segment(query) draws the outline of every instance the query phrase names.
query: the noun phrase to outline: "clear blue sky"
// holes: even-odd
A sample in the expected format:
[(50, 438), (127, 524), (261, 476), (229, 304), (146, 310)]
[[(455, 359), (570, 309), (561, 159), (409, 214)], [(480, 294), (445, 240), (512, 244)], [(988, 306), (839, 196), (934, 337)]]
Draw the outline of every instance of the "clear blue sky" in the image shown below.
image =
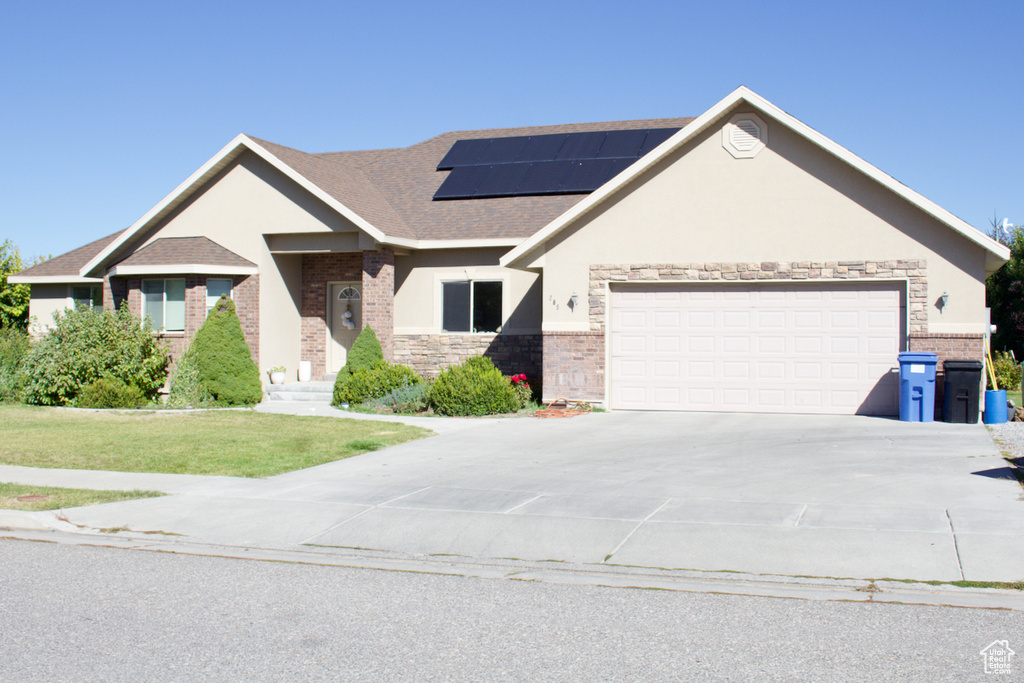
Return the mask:
[(994, 214), (1024, 224), (1024, 2), (704, 2), (464, 2), (192, 2), (45, 1), (0, 3), (0, 240), (10, 237), (26, 256), (62, 253), (133, 223), (241, 131), (309, 152), (405, 146), (449, 130), (621, 119), (699, 115), (741, 83), (975, 226), (987, 230)]

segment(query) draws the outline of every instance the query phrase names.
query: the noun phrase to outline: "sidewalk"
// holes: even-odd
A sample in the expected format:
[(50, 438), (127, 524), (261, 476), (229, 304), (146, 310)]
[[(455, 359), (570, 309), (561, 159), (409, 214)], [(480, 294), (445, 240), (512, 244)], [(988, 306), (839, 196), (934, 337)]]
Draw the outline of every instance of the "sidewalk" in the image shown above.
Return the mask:
[[(983, 426), (908, 423), (860, 417), (631, 413), (604, 413), (563, 420), (419, 420), (439, 425), (438, 436), (267, 479), (132, 474), (0, 468), (0, 481), (65, 486), (162, 490), (170, 496), (66, 510), (61, 515), (80, 528), (128, 528), (133, 531), (182, 534), (182, 542), (294, 551), (306, 548), (363, 549), (420, 558), (455, 556), (474, 561), (547, 561), (602, 568), (631, 566), (683, 570), (867, 579), (1018, 581), (1024, 579), (1024, 494)], [(15, 526), (7, 515), (0, 525)]]

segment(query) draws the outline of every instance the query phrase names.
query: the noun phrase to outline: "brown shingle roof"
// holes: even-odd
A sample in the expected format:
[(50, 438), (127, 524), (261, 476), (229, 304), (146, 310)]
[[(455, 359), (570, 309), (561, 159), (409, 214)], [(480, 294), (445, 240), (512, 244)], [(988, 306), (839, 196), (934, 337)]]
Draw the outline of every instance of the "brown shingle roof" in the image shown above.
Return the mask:
[[(435, 168), (456, 140), (582, 132), (682, 127), (692, 121), (691, 117), (458, 131), (448, 132), (406, 148), (318, 153), (308, 153), (248, 136), (272, 155), (390, 237), (420, 240), (513, 239), (527, 238), (583, 199), (586, 194), (507, 197), (441, 201), (433, 201), (433, 195), (449, 173)], [(188, 264), (254, 266), (249, 261), (203, 237), (158, 239), (120, 262), (124, 265), (184, 265)], [(22, 276), (79, 276), (80, 269), (124, 231), (120, 231), (20, 272)]]
[(160, 238), (145, 246), (117, 264), (121, 266), (175, 266), (196, 264), (210, 266), (245, 267), (255, 267), (255, 264), (205, 237), (178, 237), (174, 238)]
[(55, 257), (22, 271), (17, 275), (32, 277), (48, 277), (63, 276), (78, 277), (83, 266), (99, 253), (125, 230), (122, 230), (111, 234), (71, 251)]
[(693, 118), (672, 118), (448, 132), (407, 148), (310, 154), (258, 140), (283, 161), (390, 236), (427, 240), (442, 240), (527, 237), (582, 200), (587, 195), (524, 196), (446, 201), (433, 201), (433, 195), (447, 176), (449, 171), (437, 171), (436, 166), (456, 140), (579, 132), (682, 127)]

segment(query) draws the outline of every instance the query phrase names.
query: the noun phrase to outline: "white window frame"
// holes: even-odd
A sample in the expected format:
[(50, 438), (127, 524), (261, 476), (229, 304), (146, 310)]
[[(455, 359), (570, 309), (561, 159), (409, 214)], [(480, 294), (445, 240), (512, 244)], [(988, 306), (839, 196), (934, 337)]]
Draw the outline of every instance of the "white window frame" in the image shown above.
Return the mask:
[[(507, 284), (504, 278), (496, 277), (482, 277), (478, 278), (441, 278), (439, 290), (439, 309), (438, 327), (442, 334), (500, 334), (504, 326), (506, 306)], [(500, 321), (496, 331), (476, 332), (473, 316), (475, 300), (475, 287), (476, 283), (498, 283), (502, 288), (499, 296), (501, 309), (500, 314)], [(445, 300), (444, 293), (444, 284), (469, 284), (469, 330), (445, 330), (444, 325)]]
[(211, 281), (220, 282), (228, 282), (229, 284), (227, 294), (228, 298), (233, 300), (234, 286), (233, 278), (206, 278), (206, 317), (208, 317), (213, 308), (216, 304), (220, 297), (220, 295), (212, 298), (209, 292), (209, 285)]
[[(187, 288), (187, 282), (185, 278), (147, 278), (142, 280), (140, 286), (142, 298), (142, 309), (143, 317), (148, 316), (148, 296), (145, 290), (145, 282), (162, 282), (161, 300), (162, 304), (162, 319), (163, 325), (157, 329), (159, 332), (184, 333), (187, 319), (187, 301), (188, 297)], [(170, 329), (166, 328), (167, 316), (167, 282), (181, 281), (184, 286), (182, 325), (181, 329)]]

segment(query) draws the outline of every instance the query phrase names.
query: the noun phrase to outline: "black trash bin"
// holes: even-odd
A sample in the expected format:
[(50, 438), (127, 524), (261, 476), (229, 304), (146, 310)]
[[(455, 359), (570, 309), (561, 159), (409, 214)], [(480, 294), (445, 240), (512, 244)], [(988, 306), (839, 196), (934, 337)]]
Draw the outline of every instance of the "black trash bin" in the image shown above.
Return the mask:
[(974, 424), (978, 422), (979, 414), (980, 385), (983, 366), (982, 361), (960, 360), (948, 360), (943, 363), (945, 376), (943, 410), (943, 421), (953, 423), (967, 423)]

